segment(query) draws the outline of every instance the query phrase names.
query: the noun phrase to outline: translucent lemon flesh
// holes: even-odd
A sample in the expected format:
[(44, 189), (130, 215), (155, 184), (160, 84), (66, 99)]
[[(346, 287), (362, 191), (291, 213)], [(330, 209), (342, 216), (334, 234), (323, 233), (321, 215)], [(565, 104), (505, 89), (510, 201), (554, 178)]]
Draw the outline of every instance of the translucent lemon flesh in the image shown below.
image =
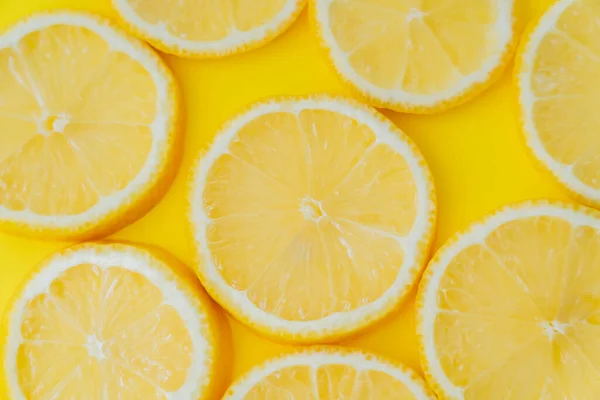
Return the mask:
[(245, 294), (251, 302), (268, 313), (289, 321), (306, 321), (317, 320), (338, 312), (351, 311), (377, 300), (395, 282), (405, 256), (402, 241), (411, 231), (417, 215), (417, 192), (412, 172), (403, 157), (387, 145), (376, 141), (376, 135), (370, 128), (345, 115), (326, 110), (308, 109), (298, 113), (280, 112), (263, 115), (242, 127), (225, 152), (215, 160), (207, 175), (203, 195), (204, 208), (209, 220), (207, 227), (207, 245), (218, 272), (231, 287)]
[(437, 313), (434, 324), (434, 344), (444, 373), (454, 385), (464, 390), (464, 398), (468, 400), (487, 399), (589, 399), (600, 393), (598, 374), (600, 366), (600, 270), (596, 267), (600, 253), (600, 232), (588, 226), (574, 226), (569, 221), (557, 217), (541, 216), (521, 219), (506, 223), (495, 230), (480, 244), (474, 244), (464, 249), (448, 264), (437, 291)]
[(358, 372), (353, 366), (341, 364), (337, 365), (331, 364), (315, 368), (308, 366), (294, 366), (281, 369), (263, 379), (250, 390), (242, 399), (247, 400), (278, 400), (284, 398), (288, 398), (312, 400), (336, 400), (342, 398), (369, 399), (391, 399), (418, 400), (404, 384), (385, 372), (366, 369)]
[(44, 216), (73, 216), (91, 209), (102, 199), (121, 191), (136, 177), (146, 162), (153, 142), (151, 127), (156, 115), (157, 94), (155, 82), (147, 71), (127, 54), (112, 50), (102, 37), (88, 29), (76, 26), (54, 25), (28, 34), (13, 46), (0, 49), (0, 177), (0, 206), (12, 211), (25, 211)]
[(254, 0), (183, 0), (175, 2), (160, 0), (129, 0), (129, 4), (136, 14), (146, 22), (151, 24), (160, 26), (173, 36), (185, 40), (203, 42), (218, 41), (239, 32), (246, 32), (267, 24), (279, 14), (289, 2), (288, 0), (262, 0), (258, 2)]
[(138, 398), (167, 400), (169, 393), (175, 392), (184, 385), (191, 362), (192, 341), (185, 322), (174, 307), (165, 303), (161, 291), (142, 275), (118, 266), (103, 269), (91, 264), (81, 264), (68, 269), (52, 282), (48, 291), (33, 298), (26, 304), (20, 329), (22, 340), (17, 352), (16, 371), (21, 392), (28, 399), (72, 398), (77, 399), (129, 399)]
[(433, 94), (452, 89), (465, 77), (479, 71), (490, 58), (498, 52), (500, 38), (495, 25), (499, 16), (499, 8), (496, 1), (466, 0), (329, 0), (328, 23), (336, 42), (353, 70), (369, 83), (384, 89), (396, 89), (415, 94)]
[(600, 189), (600, 159), (597, 155), (600, 151), (600, 116), (596, 108), (600, 101), (600, 43), (597, 39), (600, 34), (600, 5), (594, 0), (576, 0), (562, 13), (552, 28), (543, 37), (537, 48), (527, 85), (533, 94), (533, 104), (528, 106), (538, 137), (547, 153), (556, 161), (566, 173), (590, 188)]

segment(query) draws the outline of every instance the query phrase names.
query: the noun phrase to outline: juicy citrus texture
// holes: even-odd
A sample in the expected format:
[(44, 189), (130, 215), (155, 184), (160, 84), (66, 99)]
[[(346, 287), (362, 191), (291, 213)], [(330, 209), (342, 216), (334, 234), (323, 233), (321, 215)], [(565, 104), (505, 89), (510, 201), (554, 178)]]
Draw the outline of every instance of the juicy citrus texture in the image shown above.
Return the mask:
[[(298, 115), (282, 112), (261, 116), (240, 130), (236, 140), (230, 143), (228, 153), (217, 159), (208, 175), (204, 196), (204, 205), (211, 220), (207, 234), (209, 248), (226, 281), (237, 290), (245, 291), (251, 301), (266, 311), (288, 320), (315, 320), (337, 312), (352, 310), (381, 296), (393, 283), (405, 255), (398, 239), (409, 232), (416, 216), (416, 191), (411, 173), (403, 158), (384, 144), (374, 144), (375, 136), (366, 126), (358, 124), (349, 117), (323, 110), (305, 110)], [(307, 159), (307, 152), (311, 155), (310, 165)]]
[[(420, 268), (406, 252), (414, 253), (414, 238), (420, 239), (416, 221), (426, 216), (431, 193), (418, 191), (414, 165), (409, 165), (406, 156), (384, 140), (379, 140), (373, 127), (346, 114), (315, 105), (292, 111), (293, 101), (249, 119), (228, 139), (218, 138), (212, 149), (213, 155), (203, 157), (200, 168), (207, 171), (195, 181), (202, 194), (194, 199), (193, 207), (203, 220), (194, 230), (201, 231), (198, 246), (210, 258), (201, 264), (199, 272), (210, 288), (214, 273), (229, 297), (243, 295), (254, 310), (287, 321), (300, 323), (318, 321), (335, 314), (352, 312), (377, 301), (394, 286), (402, 273)], [(409, 273), (407, 285), (416, 278)], [(425, 250), (417, 247), (417, 257)]]
[[(35, 229), (57, 224), (65, 228), (80, 229), (82, 224), (98, 224), (99, 214), (114, 211), (123, 205), (124, 199), (117, 200), (139, 175), (144, 167), (157, 161), (148, 159), (152, 148), (157, 147), (163, 153), (169, 149), (169, 142), (158, 144), (158, 136), (165, 136), (168, 132), (157, 132), (153, 125), (160, 114), (174, 113), (167, 107), (175, 107), (173, 98), (164, 103), (165, 110), (157, 110), (159, 96), (156, 79), (139, 59), (124, 51), (122, 42), (127, 40), (98, 19), (75, 14), (58, 14), (31, 18), (0, 38), (0, 124), (3, 128), (0, 138), (0, 218), (16, 223), (24, 223)], [(167, 82), (171, 78), (156, 57), (149, 59)], [(134, 42), (129, 47), (147, 57), (152, 54)], [(141, 177), (141, 185), (152, 184), (157, 178)]]
[(402, 366), (396, 365), (372, 355), (352, 350), (323, 347), (269, 361), (265, 365), (258, 367), (233, 384), (225, 396), (225, 400), (278, 400), (284, 398), (314, 400), (361, 399), (382, 399), (427, 400), (433, 399), (433, 395), (425, 387), (424, 382), (411, 371)]
[[(171, 292), (180, 282), (171, 282), (160, 288), (147, 277), (171, 280), (152, 265), (159, 262), (148, 254), (127, 246), (121, 247), (89, 245), (77, 250), (83, 257), (75, 255), (76, 260), (58, 272), (47, 266), (34, 278), (27, 283), (25, 290), (15, 302), (19, 305), (8, 314), (10, 334), (3, 360), (9, 379), (14, 398), (35, 399), (57, 398), (82, 399), (130, 399), (137, 398), (166, 400), (175, 395), (200, 398), (200, 385), (205, 391), (214, 361), (210, 359), (212, 351), (210, 347), (212, 315), (188, 312), (201, 297), (193, 298), (182, 307), (180, 298), (189, 295), (184, 288), (175, 298)], [(147, 270), (133, 270), (126, 265), (132, 256), (138, 258)], [(111, 259), (96, 263), (91, 253), (109, 251)], [(199, 376), (193, 357), (199, 357), (203, 376)], [(199, 379), (192, 386), (190, 391), (190, 379)], [(40, 274), (47, 274), (51, 280), (40, 278)], [(197, 349), (198, 343), (208, 348)], [(193, 331), (197, 325), (203, 331)], [(198, 340), (192, 337), (206, 334)]]
[(566, 206), (540, 204), (508, 209), (486, 221), (444, 248), (436, 257), (426, 273), (419, 298), (419, 316), (427, 371), (442, 398), (461, 399), (592, 399), (600, 390), (597, 374), (600, 363), (600, 348), (597, 338), (600, 331), (600, 299), (598, 291), (600, 279), (596, 263), (600, 248), (600, 218), (587, 209), (571, 209)]
[(600, 79), (600, 45), (596, 39), (600, 33), (600, 25), (596, 22), (600, 16), (600, 5), (594, 0), (567, 0), (558, 2), (541, 20), (524, 46), (521, 56), (521, 67), (517, 69), (528, 144), (533, 150), (536, 157), (568, 188), (596, 205), (600, 203), (600, 161), (597, 156), (600, 146), (600, 140), (597, 133), (600, 128), (600, 117), (594, 108), (600, 99)]
[(217, 55), (231, 53), (249, 46), (267, 41), (285, 29), (294, 19), (305, 4), (305, 0), (262, 0), (258, 2), (251, 0), (185, 0), (174, 2), (163, 0), (112, 0), (123, 19), (139, 33), (151, 41), (156, 47), (168, 52), (185, 55)]
[(338, 71), (364, 94), (383, 104), (398, 108), (436, 107), (440, 103), (459, 96), (473, 86), (489, 79), (489, 74), (502, 63), (512, 38), (511, 15), (512, 1), (402, 0), (313, 0), (318, 29)]

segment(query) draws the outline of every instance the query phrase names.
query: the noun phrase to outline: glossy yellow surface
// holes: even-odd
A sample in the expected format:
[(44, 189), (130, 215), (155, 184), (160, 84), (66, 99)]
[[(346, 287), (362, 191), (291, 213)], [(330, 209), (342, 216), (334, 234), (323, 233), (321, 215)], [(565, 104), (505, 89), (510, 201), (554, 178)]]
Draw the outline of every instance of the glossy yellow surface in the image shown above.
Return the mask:
[[(186, 185), (191, 163), (201, 149), (206, 149), (221, 124), (250, 102), (272, 95), (295, 95), (321, 93), (349, 94), (327, 64), (307, 24), (307, 16), (305, 11), (289, 31), (265, 47), (249, 53), (213, 61), (195, 61), (164, 57), (182, 83), (187, 114), (186, 149), (181, 170), (172, 189), (158, 206), (146, 216), (112, 237), (159, 245), (190, 264), (192, 255), (185, 232)], [(520, 200), (545, 198), (568, 199), (527, 157), (519, 137), (515, 88), (508, 71), (499, 82), (474, 101), (454, 110), (433, 116), (413, 116), (384, 112), (419, 145), (432, 170), (437, 187), (439, 207), (439, 224), (436, 248), (452, 234), (502, 205)], [(367, 333), (343, 343), (376, 351), (418, 369), (419, 363), (411, 301), (399, 312)], [(13, 291), (31, 268), (47, 255), (67, 244), (33, 241), (0, 233), (0, 310), (4, 308)], [(4, 27), (33, 12), (67, 7), (92, 11), (108, 16), (114, 16), (108, 0), (0, 0), (0, 26)], [(234, 321), (233, 327), (235, 359), (232, 376), (237, 377), (254, 365), (272, 356), (286, 352), (293, 348), (263, 340)], [(524, 24), (547, 7), (552, 0), (515, 0), (519, 8), (519, 32)]]

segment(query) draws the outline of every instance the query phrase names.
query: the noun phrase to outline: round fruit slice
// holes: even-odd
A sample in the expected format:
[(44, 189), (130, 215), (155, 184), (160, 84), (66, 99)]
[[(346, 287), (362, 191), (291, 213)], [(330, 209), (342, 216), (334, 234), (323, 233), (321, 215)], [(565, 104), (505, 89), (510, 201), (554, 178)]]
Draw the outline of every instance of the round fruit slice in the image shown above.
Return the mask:
[(346, 100), (320, 97), (276, 100), (258, 104), (228, 124), (195, 168), (191, 198), (191, 218), (194, 242), (198, 257), (198, 274), (210, 294), (239, 320), (268, 335), (291, 341), (314, 342), (334, 339), (370, 325), (392, 311), (408, 293), (418, 278), (424, 264), (433, 235), (435, 211), (433, 183), (426, 164), (410, 139), (374, 110)]
[(337, 347), (317, 347), (294, 354), (271, 360), (252, 370), (232, 385), (226, 393), (224, 400), (267, 400), (294, 399), (318, 400), (337, 399), (375, 399), (434, 400), (434, 396), (427, 388), (424, 381), (414, 372), (403, 366), (393, 362), (365, 352)]
[(339, 75), (371, 103), (378, 106), (411, 113), (428, 113), (440, 111), (462, 103), (472, 98), (491, 84), (501, 73), (510, 59), (516, 40), (513, 30), (513, 16), (514, 0), (430, 0), (426, 1), (404, 0), (311, 0), (311, 13), (319, 37)]
[(219, 321), (211, 303), (192, 274), (174, 259), (158, 250), (122, 244), (84, 244), (67, 249), (50, 257), (26, 281), (7, 309), (4, 323), (6, 340), (2, 353), (2, 367), (11, 399), (143, 399), (148, 400), (187, 399), (214, 399), (221, 387), (217, 374), (221, 365), (225, 363), (220, 342), (223, 332), (219, 331)]
[(186, 57), (217, 57), (240, 52), (258, 47), (272, 40), (288, 28), (295, 20), (305, 6), (306, 0), (182, 0), (174, 2), (170, 0), (112, 0), (114, 6), (125, 24), (134, 32), (157, 48), (165, 52)]
[(563, 186), (579, 200), (600, 208), (600, 136), (600, 115), (595, 107), (600, 100), (600, 42), (597, 38), (600, 34), (600, 4), (593, 0), (561, 0), (549, 9), (526, 38), (519, 55), (516, 70), (516, 79), (520, 90), (519, 99), (527, 147), (539, 163)]
[(78, 239), (97, 237), (112, 233), (143, 215), (157, 202), (167, 189), (176, 171), (179, 111), (178, 92), (173, 76), (157, 55), (144, 45), (113, 28), (107, 21), (88, 15), (73, 13), (53, 13), (31, 17), (0, 36), (0, 185), (0, 227), (45, 238)]
[(510, 207), (473, 226), (443, 247), (428, 267), (421, 284), (417, 301), (418, 329), (426, 375), (441, 399), (593, 399), (600, 393), (598, 374), (600, 363), (600, 272), (597, 265), (600, 252), (600, 214), (580, 206), (538, 202)]

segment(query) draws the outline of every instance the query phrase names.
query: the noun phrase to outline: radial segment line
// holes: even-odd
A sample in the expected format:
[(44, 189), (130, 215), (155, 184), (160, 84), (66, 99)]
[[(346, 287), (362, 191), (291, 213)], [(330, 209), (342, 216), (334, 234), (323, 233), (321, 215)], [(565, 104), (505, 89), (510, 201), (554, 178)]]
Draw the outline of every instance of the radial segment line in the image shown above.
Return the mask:
[(137, 372), (128, 363), (123, 360), (115, 358), (111, 358), (111, 362), (121, 367), (144, 381), (152, 386), (164, 395), (168, 399), (170, 398), (169, 394), (150, 378), (146, 377), (143, 373)]
[[(406, 246), (407, 238), (406, 236), (402, 236), (397, 234), (380, 229), (364, 225), (360, 223), (347, 218), (339, 217), (334, 217), (335, 220), (353, 225), (363, 230), (377, 235), (383, 237), (391, 239), (401, 244), (403, 247)], [(336, 227), (340, 226), (336, 224)]]
[(480, 244), (495, 258), (498, 264), (508, 275), (517, 285), (523, 291), (524, 291), (531, 300), (542, 318), (544, 315), (541, 308), (534, 297), (528, 285), (512, 271), (509, 269), (501, 259), (498, 254), (485, 243)]
[(513, 351), (510, 356), (503, 361), (504, 362), (497, 363), (493, 367), (479, 373), (474, 379), (470, 380), (468, 384), (465, 388), (465, 391), (470, 388), (486, 375), (488, 376), (498, 371), (507, 365), (519, 355), (528, 347), (537, 341), (546, 339), (534, 336), (532, 339), (526, 341), (520, 346)]
[(336, 185), (332, 190), (333, 193), (337, 189), (348, 180), (355, 170), (361, 165), (362, 165), (366, 157), (379, 143), (377, 139), (374, 139), (373, 143), (370, 144), (365, 150), (362, 155), (353, 166), (349, 169), (347, 173)]
[(591, 360), (588, 355), (584, 352), (580, 345), (575, 342), (569, 335), (563, 335), (565, 338), (574, 348), (586, 362), (597, 377), (599, 380), (600, 378), (600, 372), (596, 366)]
[(595, 61), (600, 63), (600, 55), (594, 51), (587, 45), (583, 43), (577, 39), (573, 37), (567, 32), (555, 26), (554, 30), (557, 34), (577, 47), (582, 50)]
[(285, 189), (289, 194), (294, 195), (294, 194), (289, 187), (283, 183), (268, 174), (267, 173), (257, 166), (249, 162), (230, 152), (228, 152), (224, 154), (228, 154), (235, 159), (248, 166), (252, 168), (256, 171), (262, 176), (266, 178), (272, 182), (277, 184), (281, 187)]
[[(20, 58), (24, 69), (23, 71), (26, 76), (25, 78), (29, 81), (29, 91), (25, 85), (25, 89), (33, 95), (36, 101), (43, 112), (48, 112), (48, 108), (45, 102), (37, 84), (32, 75), (27, 58), (23, 55), (22, 50), (19, 43), (13, 47), (15, 52)], [(14, 67), (10, 69), (13, 74), (17, 71), (13, 71)], [(19, 78), (20, 83), (23, 81)]]

